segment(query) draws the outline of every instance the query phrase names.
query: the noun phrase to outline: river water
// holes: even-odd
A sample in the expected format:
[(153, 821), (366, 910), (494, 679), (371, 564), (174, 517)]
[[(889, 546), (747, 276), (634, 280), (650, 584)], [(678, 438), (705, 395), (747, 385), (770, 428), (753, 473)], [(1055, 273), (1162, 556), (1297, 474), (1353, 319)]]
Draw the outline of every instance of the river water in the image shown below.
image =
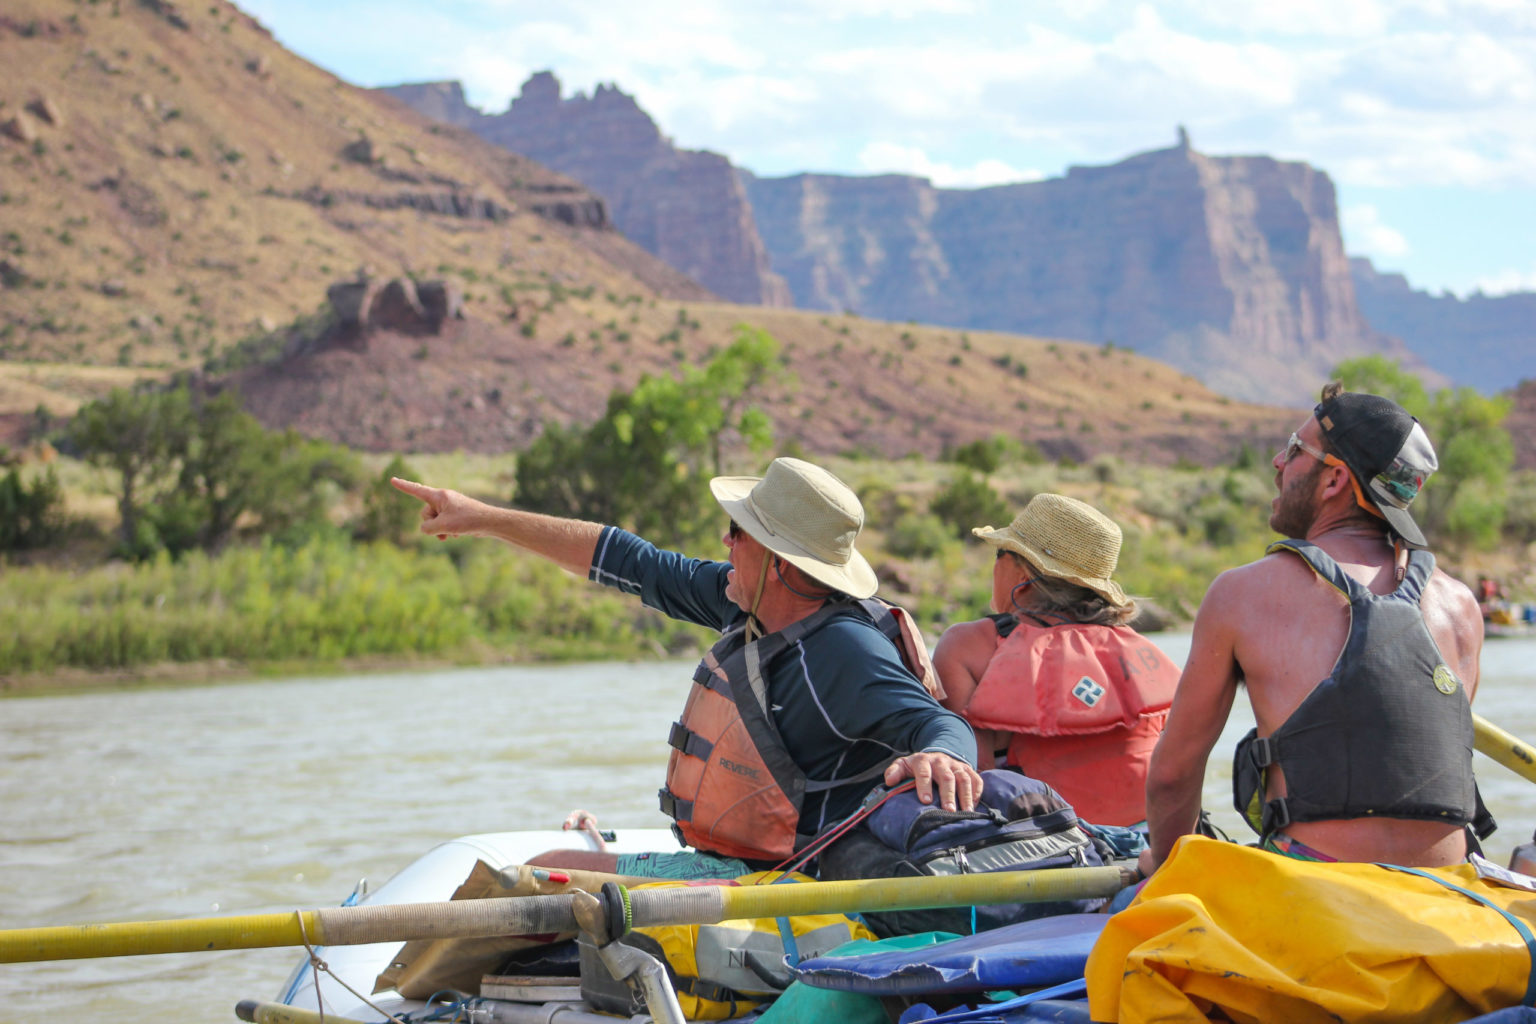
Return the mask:
[[(477, 832), (556, 827), (571, 807), (588, 807), (610, 828), (664, 826), (654, 798), (665, 762), (667, 725), (679, 711), (692, 664), (669, 662), (454, 670), (348, 677), (268, 679), (245, 683), (0, 700), (0, 928), (266, 913), (339, 904), (363, 877), (375, 886), (445, 837)], [(297, 956), (281, 949), (0, 965), (0, 1024), (109, 1020), (117, 1024), (186, 1024), (234, 1020), (233, 1005), (242, 998), (273, 999)], [(1494, 639), (1485, 646), (1478, 712), (1522, 738), (1536, 739), (1536, 639)], [(1488, 845), (1489, 856), (1503, 863), (1536, 824), (1536, 787), (1479, 756), (1478, 771), (1486, 800), (1503, 825)], [(1227, 758), (1237, 737), (1251, 725), (1242, 697), (1208, 771), (1206, 805), (1235, 838), (1245, 833), (1231, 809)], [(1180, 663), (1187, 652), (1187, 635), (1155, 636)]]

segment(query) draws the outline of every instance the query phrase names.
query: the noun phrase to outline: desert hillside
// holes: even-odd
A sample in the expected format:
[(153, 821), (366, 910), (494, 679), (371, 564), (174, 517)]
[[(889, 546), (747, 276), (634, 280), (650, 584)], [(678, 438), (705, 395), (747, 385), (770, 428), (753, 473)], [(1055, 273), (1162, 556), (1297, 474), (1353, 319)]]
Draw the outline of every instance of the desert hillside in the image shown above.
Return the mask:
[[(1263, 449), (1283, 435), (1292, 415), (1220, 398), (1185, 375), (1110, 344), (1089, 345), (719, 302), (701, 286), (614, 231), (607, 204), (583, 185), (455, 126), (426, 118), (388, 95), (353, 87), (281, 48), (261, 25), (228, 3), (182, 4), (162, 0), (104, 3), (15, 0), (0, 21), (0, 159), (9, 172), (0, 188), (0, 414), (11, 440), (116, 385), (190, 372), (216, 387), (235, 385), (261, 419), (373, 450), (503, 450), (524, 445), (549, 421), (586, 421), (598, 415), (612, 389), (710, 357), (746, 322), (779, 339), (786, 371), (765, 389), (780, 435), (815, 451), (937, 455), (947, 447), (1000, 432), (1027, 440), (1050, 458), (1086, 459), (1102, 453), (1157, 462), (1228, 460), (1246, 444)], [(426, 317), (418, 296), (432, 293), (439, 308)]]
[[(385, 96), (353, 87), (286, 51), (257, 22), (221, 0), (195, 4), (153, 0), (102, 3), (11, 0), (0, 18), (0, 247), (0, 413), (30, 413), (40, 405), (60, 414), (110, 382), (195, 368), (241, 339), (270, 332), (323, 308), (328, 284), (365, 275), (455, 278), (466, 283), (465, 305), (487, 319), (509, 309), (508, 294), (547, 283), (685, 298), (708, 297), (703, 288), (623, 239), (610, 225), (604, 204), (581, 184), (466, 133), (419, 116)], [(471, 286), (496, 278), (499, 288)]]

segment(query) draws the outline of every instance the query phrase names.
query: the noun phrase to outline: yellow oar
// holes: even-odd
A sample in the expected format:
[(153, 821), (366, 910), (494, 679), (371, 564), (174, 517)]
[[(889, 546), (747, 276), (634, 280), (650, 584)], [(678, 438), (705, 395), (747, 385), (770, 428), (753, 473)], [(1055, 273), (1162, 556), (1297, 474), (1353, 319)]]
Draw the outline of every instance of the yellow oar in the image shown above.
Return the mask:
[(243, 1000), (236, 1005), (236, 1015), (240, 1020), (260, 1024), (367, 1024), (353, 1018), (344, 1018), (331, 1013), (321, 1013), (303, 1008), (256, 1000)]
[(1480, 716), (1474, 714), (1474, 745), (1477, 750), (1529, 781), (1536, 782), (1536, 749), (1513, 735), (1499, 728)]
[[(430, 903), (343, 907), (248, 916), (0, 930), (0, 963), (300, 945), (331, 946), (424, 939), (558, 933), (578, 930), (571, 893)], [(932, 877), (744, 886), (706, 886), (620, 891), (628, 909), (615, 911), (631, 926), (714, 923), (725, 920), (855, 911), (873, 911), (1110, 897), (1135, 879), (1133, 874), (1111, 866)]]

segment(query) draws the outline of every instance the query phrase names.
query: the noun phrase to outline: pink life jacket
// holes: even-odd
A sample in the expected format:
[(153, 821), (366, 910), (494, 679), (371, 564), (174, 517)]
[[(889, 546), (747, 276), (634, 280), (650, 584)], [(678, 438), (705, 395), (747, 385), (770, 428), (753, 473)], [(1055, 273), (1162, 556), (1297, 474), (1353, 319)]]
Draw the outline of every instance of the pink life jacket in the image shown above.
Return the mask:
[(1084, 821), (1110, 825), (1131, 825), (1146, 819), (1145, 783), (1152, 750), (1162, 731), (1181, 672), (1159, 648), (1131, 628), (1081, 624), (1046, 625), (1005, 615), (993, 617), (998, 626), (998, 646), (963, 714), (973, 727), (1011, 732), (1007, 762), (1056, 788)]

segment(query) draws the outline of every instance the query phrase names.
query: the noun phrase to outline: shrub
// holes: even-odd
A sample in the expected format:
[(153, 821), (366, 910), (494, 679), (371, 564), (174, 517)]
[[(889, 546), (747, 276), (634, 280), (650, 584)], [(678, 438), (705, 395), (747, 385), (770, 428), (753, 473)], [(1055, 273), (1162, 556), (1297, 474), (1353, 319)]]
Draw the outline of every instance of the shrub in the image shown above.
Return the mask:
[(953, 532), (943, 519), (933, 513), (921, 514), (909, 513), (898, 517), (886, 534), (885, 547), (891, 554), (901, 558), (914, 559), (935, 557), (954, 541)]
[(1006, 523), (1011, 519), (1006, 505), (985, 479), (969, 472), (962, 472), (933, 499), (930, 510), (951, 528), (955, 536), (963, 539), (970, 535), (971, 528), (981, 525)]
[(52, 467), (29, 483), (24, 480), (19, 469), (13, 467), (0, 481), (0, 551), (15, 551), (39, 548), (48, 545), (61, 531), (63, 498), (57, 474)]

